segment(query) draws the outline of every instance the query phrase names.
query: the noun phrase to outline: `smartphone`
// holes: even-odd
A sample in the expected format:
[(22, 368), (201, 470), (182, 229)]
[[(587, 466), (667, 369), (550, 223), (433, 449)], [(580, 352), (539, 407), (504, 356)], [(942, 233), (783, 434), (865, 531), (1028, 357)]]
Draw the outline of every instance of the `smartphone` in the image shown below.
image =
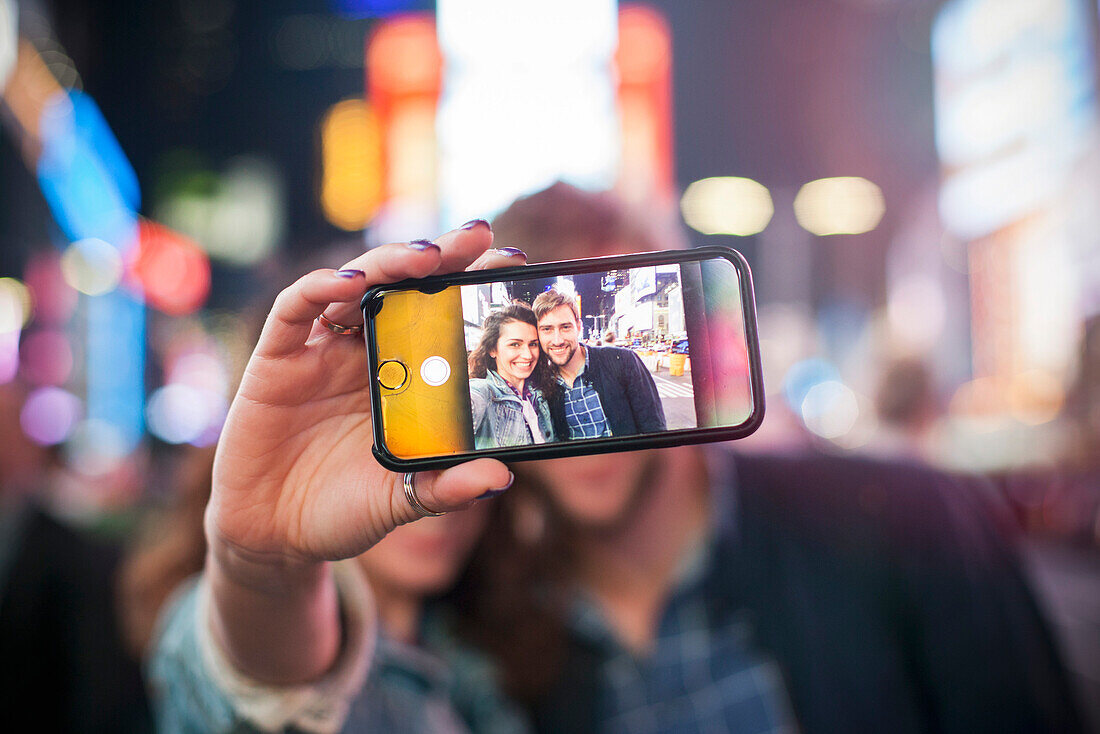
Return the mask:
[(751, 274), (745, 259), (733, 249), (702, 246), (695, 249), (632, 254), (454, 274), (373, 287), (362, 299), (374, 429), (374, 455), (383, 466), (395, 471), (433, 470), (483, 456), (516, 461), (730, 440), (748, 436), (760, 426), (765, 406)]

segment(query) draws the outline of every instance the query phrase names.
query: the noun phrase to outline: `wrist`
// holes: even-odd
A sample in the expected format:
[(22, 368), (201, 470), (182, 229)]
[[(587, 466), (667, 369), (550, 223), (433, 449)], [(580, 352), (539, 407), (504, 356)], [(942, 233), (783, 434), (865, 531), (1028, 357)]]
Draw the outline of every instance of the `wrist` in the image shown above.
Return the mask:
[(326, 584), (329, 575), (328, 564), (324, 562), (304, 560), (277, 553), (260, 552), (247, 549), (210, 534), (206, 565), (211, 581), (217, 585), (228, 583), (254, 593), (276, 597), (292, 596), (296, 594), (309, 593)]

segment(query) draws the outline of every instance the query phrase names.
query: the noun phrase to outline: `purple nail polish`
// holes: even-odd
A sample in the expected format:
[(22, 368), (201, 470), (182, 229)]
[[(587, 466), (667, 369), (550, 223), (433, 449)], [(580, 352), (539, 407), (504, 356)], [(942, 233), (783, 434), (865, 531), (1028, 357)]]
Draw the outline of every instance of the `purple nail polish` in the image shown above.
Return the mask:
[(419, 251), (423, 251), (431, 248), (440, 249), (438, 245), (430, 240), (422, 239), (414, 240), (408, 243), (409, 248)]
[(464, 230), (470, 230), (480, 225), (484, 226), (491, 231), (491, 225), (486, 220), (480, 219), (473, 219), (460, 226), (459, 229)]
[(509, 489), (513, 484), (515, 480), (515, 476), (514, 473), (510, 472), (508, 482), (502, 487), (489, 490), (476, 498), (478, 500), (491, 498), (500, 495)]
[(342, 278), (351, 279), (362, 276), (365, 277), (364, 271), (356, 269), (343, 269), (335, 272), (335, 275)]
[(527, 256), (525, 252), (517, 248), (511, 247), (503, 247), (497, 249), (498, 252), (507, 256), (521, 256), (526, 259)]

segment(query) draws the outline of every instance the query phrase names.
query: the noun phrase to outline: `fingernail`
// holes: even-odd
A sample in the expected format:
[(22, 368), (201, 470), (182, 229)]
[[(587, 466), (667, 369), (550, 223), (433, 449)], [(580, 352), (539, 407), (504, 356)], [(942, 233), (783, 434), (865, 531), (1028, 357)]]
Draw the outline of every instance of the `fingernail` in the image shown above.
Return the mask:
[(438, 245), (430, 240), (422, 239), (414, 240), (408, 243), (409, 248), (419, 251), (423, 251), (431, 248), (440, 249)]
[(480, 225), (484, 226), (491, 231), (491, 226), (489, 222), (483, 219), (473, 219), (460, 226), (459, 229), (464, 230), (470, 230)]
[(510, 472), (508, 482), (502, 487), (489, 490), (476, 498), (477, 500), (488, 499), (502, 494), (506, 491), (513, 485), (515, 478), (514, 474)]
[(517, 248), (511, 247), (504, 247), (500, 248), (497, 248), (496, 251), (506, 256), (512, 257), (517, 256), (521, 256), (526, 259), (527, 256), (525, 252)]
[(335, 276), (343, 278), (350, 279), (362, 276), (365, 277), (364, 271), (356, 269), (342, 269), (335, 272)]

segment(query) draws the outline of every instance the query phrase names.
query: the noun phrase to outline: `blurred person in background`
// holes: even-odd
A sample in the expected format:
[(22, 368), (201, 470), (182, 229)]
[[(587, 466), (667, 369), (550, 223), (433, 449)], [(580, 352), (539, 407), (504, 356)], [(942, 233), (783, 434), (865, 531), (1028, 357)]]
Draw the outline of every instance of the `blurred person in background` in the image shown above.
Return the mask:
[(933, 457), (934, 431), (942, 413), (937, 395), (934, 377), (928, 365), (919, 358), (900, 358), (887, 363), (876, 387), (874, 401), (878, 423), (873, 437), (863, 449), (869, 453), (892, 458), (928, 461)]
[(46, 508), (43, 496), (52, 455), (27, 437), (19, 423), (26, 393), (17, 381), (0, 386), (0, 526), (0, 709), (3, 713), (3, 726), (9, 731), (114, 733), (151, 731), (152, 726), (137, 659), (127, 654), (120, 631), (115, 592), (121, 548), (55, 518)]
[[(549, 732), (775, 731), (1004, 732), (1081, 731), (1082, 723), (1062, 666), (1019, 565), (1010, 521), (986, 485), (911, 465), (833, 456), (747, 456), (716, 445), (531, 462), (516, 466), (516, 485), (500, 501), (508, 511), (486, 535), (496, 550), (476, 557), (470, 573), (475, 579), (461, 605), (464, 632), (502, 663), (508, 691), (529, 707), (539, 730)], [(560, 183), (515, 203), (493, 222), (498, 241), (526, 250), (535, 262), (656, 249), (645, 220), (630, 213), (609, 194), (592, 194)]]
[[(484, 460), (442, 472), (422, 473), (404, 490), (400, 476), (382, 470), (363, 448), (370, 443), (369, 373), (362, 341), (320, 325), (321, 312), (338, 324), (362, 322), (358, 302), (370, 285), (447, 270), (513, 264), (522, 254), (491, 250), (488, 224), (477, 221), (436, 241), (389, 244), (356, 258), (341, 270), (315, 270), (281, 293), (275, 302), (227, 418), (210, 473), (201, 468), (186, 504), (196, 508), (208, 490), (202, 542), (194, 511), (180, 510), (191, 539), (171, 543), (185, 560), (178, 565), (172, 552), (133, 562), (134, 602), (146, 608), (133, 616), (141, 640), (158, 606), (160, 620), (153, 634), (151, 672), (159, 723), (165, 731), (229, 731), (244, 728), (267, 731), (524, 732), (524, 719), (498, 694), (493, 665), (449, 634), (448, 614), (433, 602), (455, 582), (482, 529), (488, 505), (474, 502), (507, 488), (512, 476), (500, 462)], [(199, 543), (205, 544), (204, 570), (164, 601), (165, 577), (180, 579)], [(397, 527), (430, 513), (425, 508), (463, 511)]]

